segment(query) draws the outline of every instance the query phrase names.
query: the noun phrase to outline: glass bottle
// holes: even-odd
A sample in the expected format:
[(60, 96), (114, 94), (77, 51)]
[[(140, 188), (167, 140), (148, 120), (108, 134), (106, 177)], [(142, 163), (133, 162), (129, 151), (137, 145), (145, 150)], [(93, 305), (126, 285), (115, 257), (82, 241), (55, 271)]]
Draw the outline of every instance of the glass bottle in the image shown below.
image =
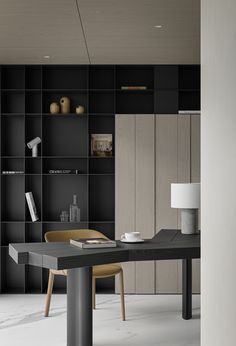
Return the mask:
[(73, 195), (73, 202), (70, 206), (70, 222), (80, 222), (80, 208), (78, 207), (77, 200), (77, 196), (75, 195)]

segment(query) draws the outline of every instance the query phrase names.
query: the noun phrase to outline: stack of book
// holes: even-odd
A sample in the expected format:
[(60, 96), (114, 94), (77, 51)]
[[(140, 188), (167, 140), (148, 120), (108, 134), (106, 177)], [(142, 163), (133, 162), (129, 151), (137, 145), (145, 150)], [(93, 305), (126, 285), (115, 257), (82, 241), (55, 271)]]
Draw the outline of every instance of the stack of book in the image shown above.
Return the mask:
[(116, 241), (111, 240), (102, 238), (89, 238), (85, 239), (76, 239), (78, 240), (71, 239), (69, 243), (83, 249), (105, 248), (112, 248), (117, 246)]
[(147, 90), (147, 87), (145, 86), (121, 86), (121, 90)]
[(14, 171), (10, 170), (12, 171), (2, 171), (2, 174), (7, 175), (20, 174), (24, 174), (24, 171)]
[(49, 172), (47, 173), (52, 174), (79, 174), (79, 170), (77, 169), (51, 169), (47, 171)]

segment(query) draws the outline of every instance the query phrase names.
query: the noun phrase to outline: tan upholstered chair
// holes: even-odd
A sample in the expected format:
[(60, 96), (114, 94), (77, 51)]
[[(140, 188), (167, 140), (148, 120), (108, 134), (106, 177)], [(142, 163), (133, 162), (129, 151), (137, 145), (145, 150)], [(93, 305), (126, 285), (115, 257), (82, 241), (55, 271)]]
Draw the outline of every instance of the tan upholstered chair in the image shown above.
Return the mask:
[[(93, 267), (93, 307), (95, 310), (95, 298), (96, 278), (104, 278), (114, 276), (119, 274), (120, 284), (121, 309), (122, 315), (122, 320), (125, 320), (125, 312), (124, 293), (124, 289), (123, 272), (122, 268), (120, 264), (108, 264), (104, 265), (98, 265)], [(81, 230), (52, 231), (45, 233), (45, 242), (65, 242), (71, 239), (96, 238), (103, 238), (108, 239), (105, 235), (99, 232), (94, 230), (84, 229), (79, 229)], [(48, 317), (49, 313), (51, 298), (53, 287), (54, 279), (54, 275), (62, 275), (67, 276), (67, 270), (49, 270), (49, 276), (47, 294), (46, 298), (45, 313), (45, 317)]]

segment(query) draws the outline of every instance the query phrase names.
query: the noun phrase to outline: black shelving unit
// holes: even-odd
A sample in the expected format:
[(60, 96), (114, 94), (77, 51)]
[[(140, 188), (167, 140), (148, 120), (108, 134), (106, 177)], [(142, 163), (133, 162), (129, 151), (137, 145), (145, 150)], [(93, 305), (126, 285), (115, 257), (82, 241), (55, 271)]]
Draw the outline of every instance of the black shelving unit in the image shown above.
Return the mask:
[[(0, 89), (1, 115), (1, 145), (1, 204), (0, 213), (1, 241), (0, 292), (37, 293), (46, 291), (48, 278), (47, 271), (34, 267), (18, 267), (8, 255), (8, 244), (14, 242), (43, 242), (45, 232), (52, 230), (87, 228), (98, 229), (114, 240), (115, 224), (115, 157), (91, 157), (90, 146), (91, 133), (113, 134), (113, 154), (115, 150), (115, 114), (178, 113), (179, 110), (198, 110), (200, 105), (200, 66), (170, 65), (123, 65), (119, 66), (107, 65), (46, 65), (42, 66), (4, 65), (0, 67), (1, 83)], [(78, 194), (78, 203), (81, 209), (81, 223), (60, 222), (59, 215), (62, 210), (67, 210), (74, 194)], [(62, 96), (68, 96), (71, 101), (71, 113), (51, 115), (49, 110), (51, 102), (58, 102)], [(25, 199), (26, 191), (32, 190), (40, 220), (32, 223)], [(38, 135), (42, 140), (37, 158), (31, 158), (31, 150), (27, 148), (26, 143)], [(114, 292), (114, 279), (105, 279), (97, 282), (98, 291)], [(75, 169), (79, 169), (79, 174), (48, 174), (49, 169)], [(56, 276), (54, 288), (56, 292), (65, 292), (65, 278)], [(146, 86), (147, 90), (121, 90), (121, 86), (138, 86)], [(75, 107), (79, 104), (85, 105), (85, 115), (75, 115)], [(23, 174), (5, 175), (2, 171), (23, 171)]]

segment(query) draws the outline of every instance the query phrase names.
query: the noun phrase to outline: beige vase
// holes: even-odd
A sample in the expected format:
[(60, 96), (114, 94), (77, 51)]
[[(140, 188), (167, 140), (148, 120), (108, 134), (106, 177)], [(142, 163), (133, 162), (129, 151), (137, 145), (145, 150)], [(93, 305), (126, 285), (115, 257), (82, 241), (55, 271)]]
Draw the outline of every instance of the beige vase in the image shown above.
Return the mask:
[(60, 111), (60, 105), (56, 102), (54, 102), (50, 104), (50, 113), (53, 114), (58, 114)]
[(61, 113), (66, 114), (66, 113), (70, 113), (70, 99), (67, 97), (65, 96), (61, 98), (60, 101), (61, 109)]
[(83, 114), (85, 111), (85, 107), (81, 105), (78, 105), (76, 108), (76, 114)]

